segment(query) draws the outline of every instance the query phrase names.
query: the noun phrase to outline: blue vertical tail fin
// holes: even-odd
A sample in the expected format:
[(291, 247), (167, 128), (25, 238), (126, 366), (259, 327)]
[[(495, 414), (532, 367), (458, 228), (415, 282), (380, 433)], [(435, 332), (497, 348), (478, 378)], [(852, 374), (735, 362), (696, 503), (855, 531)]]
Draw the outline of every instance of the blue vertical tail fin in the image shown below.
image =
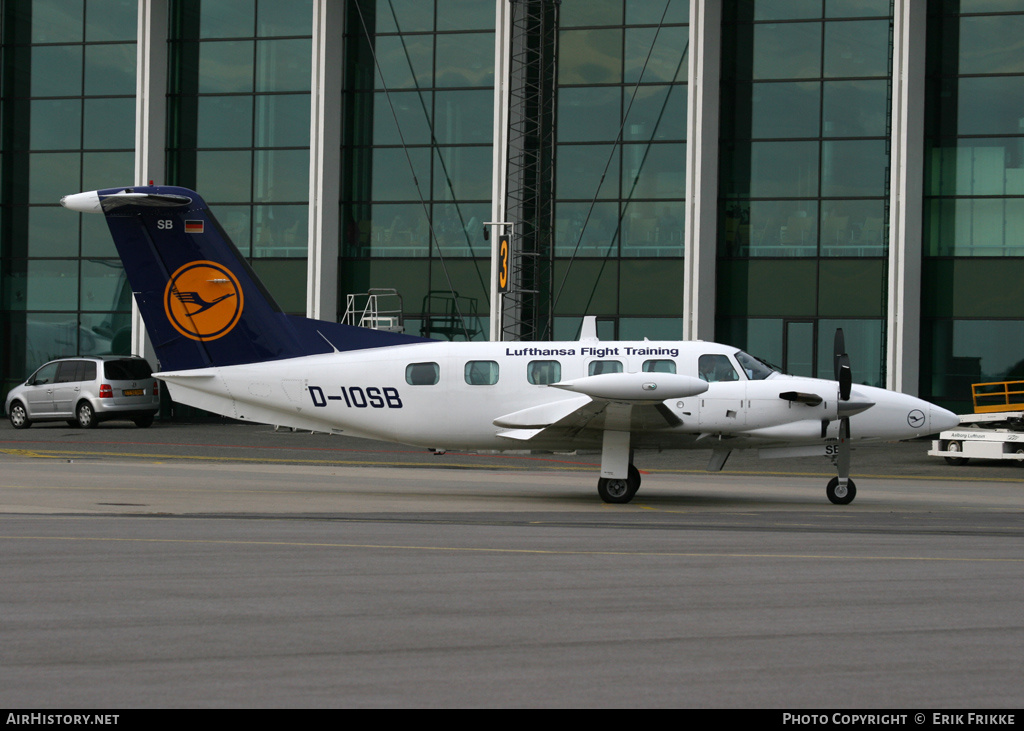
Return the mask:
[(163, 371), (171, 371), (250, 363), (324, 353), (423, 342), (421, 338), (287, 315), (280, 309), (198, 194), (183, 188), (159, 186), (108, 189), (67, 196), (60, 202), (71, 210), (104, 214)]

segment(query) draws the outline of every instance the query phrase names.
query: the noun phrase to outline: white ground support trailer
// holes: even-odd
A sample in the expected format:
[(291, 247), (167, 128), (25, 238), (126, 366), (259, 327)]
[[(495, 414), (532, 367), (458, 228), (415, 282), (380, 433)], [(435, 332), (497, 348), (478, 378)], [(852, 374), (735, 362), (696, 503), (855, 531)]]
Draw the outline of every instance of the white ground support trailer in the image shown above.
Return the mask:
[(999, 414), (973, 414), (961, 415), (961, 426), (956, 429), (941, 432), (938, 439), (932, 440), (932, 447), (927, 455), (944, 457), (949, 465), (964, 465), (971, 459), (1015, 460), (1024, 466), (1024, 412), (1008, 412)]
[(979, 383), (972, 386), (975, 413), (960, 416), (961, 423), (958, 428), (941, 432), (938, 439), (933, 440), (928, 455), (944, 457), (949, 465), (964, 465), (971, 459), (1014, 460), (1024, 467), (1024, 381), (1013, 382)]

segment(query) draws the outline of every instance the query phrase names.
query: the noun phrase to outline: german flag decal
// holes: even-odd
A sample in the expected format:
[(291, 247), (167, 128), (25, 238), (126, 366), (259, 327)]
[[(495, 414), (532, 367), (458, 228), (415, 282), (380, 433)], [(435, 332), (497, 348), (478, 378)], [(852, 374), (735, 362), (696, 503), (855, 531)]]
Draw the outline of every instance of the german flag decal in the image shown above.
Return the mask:
[(204, 221), (200, 220), (185, 220), (185, 232), (193, 234), (202, 234), (204, 231)]

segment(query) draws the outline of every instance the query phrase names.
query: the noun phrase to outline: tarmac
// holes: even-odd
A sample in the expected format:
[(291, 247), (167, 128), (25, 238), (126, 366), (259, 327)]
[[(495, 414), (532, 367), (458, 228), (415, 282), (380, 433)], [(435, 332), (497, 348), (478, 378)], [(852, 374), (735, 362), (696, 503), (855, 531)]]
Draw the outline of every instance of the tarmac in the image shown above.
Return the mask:
[(115, 421), (87, 431), (60, 424), (0, 429), (0, 577), (4, 600), (0, 701), (7, 708), (298, 707), (711, 707), (779, 709), (899, 709), (1014, 708), (1024, 700), (1018, 674), (1024, 639), (1024, 469), (1001, 461), (954, 467), (926, 454), (928, 441), (862, 446), (852, 455), (859, 496), (848, 506), (832, 506), (823, 494), (834, 469), (824, 459), (758, 460), (755, 454), (735, 452), (722, 473), (705, 473), (708, 452), (637, 453), (643, 486), (629, 505), (606, 505), (596, 496), (598, 454), (437, 454), (405, 447), (233, 422), (189, 424), (158, 422), (148, 430)]

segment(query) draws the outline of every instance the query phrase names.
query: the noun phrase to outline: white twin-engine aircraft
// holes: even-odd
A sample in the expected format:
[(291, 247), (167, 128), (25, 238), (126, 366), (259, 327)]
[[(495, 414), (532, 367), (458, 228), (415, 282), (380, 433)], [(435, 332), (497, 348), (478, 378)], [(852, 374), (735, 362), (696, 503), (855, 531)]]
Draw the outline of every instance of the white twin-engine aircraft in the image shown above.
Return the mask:
[(163, 370), (158, 374), (176, 401), (237, 419), (391, 441), (428, 448), (474, 450), (599, 448), (602, 453), (598, 493), (606, 503), (629, 503), (640, 485), (640, 474), (632, 461), (635, 448), (710, 448), (709, 471), (721, 470), (733, 449), (757, 447), (762, 457), (829, 456), (839, 472), (827, 485), (827, 498), (838, 505), (853, 501), (857, 489), (850, 477), (850, 440), (896, 440), (922, 436), (957, 426), (957, 416), (912, 396), (853, 384), (841, 332), (836, 336), (835, 381), (787, 376), (735, 347), (706, 342), (598, 342), (593, 318), (587, 319), (579, 342), (444, 342), (308, 319), (282, 313), (197, 193), (183, 188), (150, 186), (101, 190), (66, 196), (61, 203), (72, 211), (104, 213)]

